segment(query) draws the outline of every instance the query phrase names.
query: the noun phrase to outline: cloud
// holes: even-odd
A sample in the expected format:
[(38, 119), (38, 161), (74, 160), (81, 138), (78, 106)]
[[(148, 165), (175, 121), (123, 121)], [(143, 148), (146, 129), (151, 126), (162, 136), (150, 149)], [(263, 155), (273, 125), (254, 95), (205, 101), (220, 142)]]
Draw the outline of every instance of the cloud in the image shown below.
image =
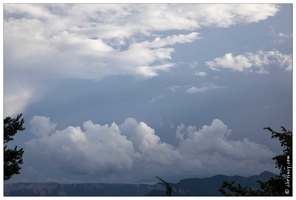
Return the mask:
[(205, 77), (207, 74), (204, 72), (197, 72), (194, 74), (201, 77)]
[[(177, 147), (161, 141), (160, 137), (156, 135), (155, 130), (143, 122), (138, 122), (133, 118), (128, 118), (120, 125), (113, 124), (107, 125), (94, 124), (91, 120), (84, 122), (82, 128), (70, 126), (62, 130), (55, 130), (57, 124), (51, 123), (48, 117), (34, 116), (30, 122), (32, 132), (37, 136), (25, 143), (27, 154), (34, 157), (46, 165), (50, 165), (52, 170), (57, 170), (58, 175), (62, 171), (66, 179), (75, 179), (75, 175), (78, 176), (84, 175), (85, 181), (122, 182), (132, 182), (151, 181), (156, 174), (173, 177), (176, 176), (204, 176), (213, 175), (218, 173), (231, 174), (239, 173), (242, 174), (252, 174), (259, 173), (266, 170), (274, 171), (274, 165), (270, 163), (273, 153), (266, 147), (246, 139), (233, 141), (226, 138), (232, 133), (225, 124), (219, 119), (214, 119), (210, 125), (204, 125), (201, 129), (197, 130), (195, 126), (186, 126), (182, 124), (176, 128), (176, 137), (179, 143)], [(43, 171), (37, 172), (37, 168), (34, 168), (34, 174), (42, 174), (46, 177), (47, 172)]]
[[(18, 93), (14, 93), (13, 91), (6, 91), (4, 89), (4, 106), (5, 104), (3, 111), (4, 109), (4, 117), (11, 116), (11, 117), (17, 114), (19, 114), (23, 112), (24, 108), (28, 106), (28, 102), (30, 101), (32, 102), (33, 101), (34, 91), (28, 88), (21, 87), (23, 88), (21, 90), (19, 86), (17, 86), (13, 87), (18, 91)], [(10, 86), (11, 87), (12, 89), (12, 86)]]
[(199, 11), (199, 17), (203, 17), (204, 20), (201, 20), (201, 25), (209, 26), (226, 27), (237, 24), (258, 22), (276, 14), (279, 10), (277, 5), (257, 4), (249, 4), (246, 8), (244, 4), (232, 4), (228, 5), (224, 4), (213, 4), (209, 6), (204, 4), (199, 7), (198, 13)]
[(27, 16), (29, 16), (40, 19), (49, 19), (54, 17), (55, 16), (49, 13), (51, 12), (47, 12), (49, 11), (43, 7), (34, 5), (32, 4), (22, 4), (17, 6), (14, 4), (6, 4), (5, 7), (5, 12), (10, 14), (11, 13), (17, 13), (24, 14)]
[[(171, 61), (175, 44), (190, 43), (200, 38), (196, 30), (202, 27), (228, 27), (232, 25), (258, 22), (276, 14), (280, 8), (273, 4), (250, 4), (246, 5), (236, 4), (90, 4), (4, 4), (3, 36), (4, 52), (5, 83), (4, 98), (4, 109), (7, 115), (13, 115), (23, 111), (31, 103), (35, 100), (35, 96), (45, 90), (36, 86), (46, 87), (48, 80), (56, 79), (78, 79), (98, 81), (112, 75), (130, 75), (136, 78), (143, 79), (157, 76), (159, 71), (167, 71), (175, 65)], [(179, 30), (190, 32), (185, 34), (161, 36), (162, 31), (170, 31)], [(15, 80), (21, 80), (27, 87), (24, 92), (23, 88), (14, 87), (6, 87), (12, 84)], [(18, 100), (23, 103), (15, 105)]]
[(157, 71), (169, 71), (169, 69), (173, 66), (175, 65), (171, 63), (167, 63), (169, 64), (165, 64), (156, 66), (148, 67), (150, 66), (141, 66), (136, 68), (137, 73), (145, 78), (149, 78), (154, 76), (158, 76)]
[(249, 61), (245, 56), (239, 55), (235, 57), (232, 56), (232, 53), (226, 53), (224, 57), (220, 58), (215, 58), (214, 61), (209, 61), (205, 63), (213, 70), (217, 70), (217, 68), (214, 68), (217, 66), (230, 69), (237, 71), (242, 71), (246, 68), (250, 68), (252, 65)]
[(153, 103), (167, 96), (165, 95), (160, 95), (156, 97), (155, 97), (148, 101), (148, 103)]
[(187, 159), (199, 160), (204, 168), (208, 168), (208, 170), (214, 170), (217, 174), (217, 170), (223, 174), (229, 174), (233, 170), (239, 166), (241, 171), (250, 170), (261, 162), (264, 163), (266, 160), (271, 158), (273, 154), (267, 147), (253, 142), (246, 138), (235, 141), (226, 138), (232, 133), (225, 124), (220, 119), (214, 119), (211, 125), (205, 125), (197, 131), (195, 126), (189, 126), (186, 128), (183, 124), (177, 127), (177, 137), (181, 141), (179, 147), (182, 156), (189, 158)]
[[(187, 85), (188, 86), (176, 86), (176, 85), (168, 87), (167, 89), (173, 92), (175, 92), (180, 89), (184, 88), (188, 88), (184, 91), (189, 94), (200, 93), (207, 92), (205, 91), (217, 89), (226, 88), (226, 86), (218, 86), (214, 84), (209, 84), (211, 85), (201, 87), (197, 88), (199, 87), (191, 86), (191, 87)], [(204, 74), (202, 73), (201, 73), (202, 75)]]
[(189, 66), (193, 69), (198, 66), (198, 62), (195, 61), (191, 63), (188, 63)]
[(277, 33), (279, 34), (278, 35), (279, 37), (288, 38), (292, 38), (292, 34), (291, 34)]
[(159, 123), (162, 128), (163, 125), (162, 118), (160, 116), (159, 118)]
[(50, 118), (42, 116), (34, 116), (30, 122), (31, 129), (31, 133), (38, 137), (42, 137), (48, 135), (50, 135), (55, 129), (57, 124), (50, 122)]
[(260, 73), (270, 73), (264, 68), (270, 64), (275, 63), (279, 65), (281, 67), (285, 67), (285, 71), (291, 71), (292, 69), (292, 55), (283, 54), (276, 50), (272, 50), (274, 51), (270, 51), (266, 52), (267, 51), (248, 52), (242, 55), (233, 56), (232, 53), (228, 53), (224, 55), (226, 56), (216, 58), (212, 61), (208, 61), (207, 60), (206, 65), (208, 65), (210, 69), (217, 71), (221, 69), (229, 69), (235, 71), (243, 72), (244, 71)]
[(90, 120), (83, 123), (83, 127), (85, 131), (82, 131), (80, 127), (76, 127), (70, 126), (63, 130), (54, 130), (55, 126), (50, 122), (48, 118), (36, 116), (30, 121), (32, 131), (36, 134), (36, 131), (40, 131), (39, 137), (26, 142), (26, 146), (32, 151), (36, 151), (38, 156), (44, 156), (48, 159), (53, 162), (56, 167), (69, 173), (86, 174), (103, 174), (110, 171), (119, 172), (122, 170), (130, 169), (132, 165), (132, 159), (134, 155), (133, 145), (131, 141), (127, 140), (125, 136), (121, 135), (117, 125), (114, 123), (109, 126), (105, 125), (93, 124)]
[(198, 93), (202, 93), (206, 91), (211, 90), (223, 88), (225, 88), (224, 86), (210, 85), (209, 86), (205, 86), (198, 88), (193, 86), (187, 89), (186, 92), (187, 93), (191, 94)]
[(173, 85), (175, 86), (171, 86), (167, 88), (169, 90), (173, 92), (175, 92), (179, 89), (183, 87), (181, 86)]
[(155, 38), (155, 40), (151, 42), (145, 42), (141, 44), (147, 47), (154, 48), (158, 48), (170, 45), (173, 45), (177, 43), (190, 43), (197, 39), (199, 39), (198, 34), (199, 33), (193, 32), (192, 33), (185, 35), (181, 34), (177, 35), (169, 36), (165, 38), (158, 38), (160, 37)]

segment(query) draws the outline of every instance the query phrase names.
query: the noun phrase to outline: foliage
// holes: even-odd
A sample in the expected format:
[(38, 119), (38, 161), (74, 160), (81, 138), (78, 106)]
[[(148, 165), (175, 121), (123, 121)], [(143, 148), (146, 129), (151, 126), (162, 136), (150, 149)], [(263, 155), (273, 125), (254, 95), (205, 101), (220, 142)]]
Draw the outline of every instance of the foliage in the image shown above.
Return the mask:
[(18, 149), (16, 145), (14, 149), (7, 148), (7, 144), (8, 142), (13, 140), (13, 136), (19, 131), (22, 131), (26, 129), (23, 127), (24, 121), (24, 119), (21, 119), (22, 114), (18, 114), (16, 118), (6, 117), (4, 120), (4, 180), (8, 180), (15, 174), (19, 174), (20, 169), (21, 169), (20, 165), (24, 163), (23, 162), (22, 158), (24, 152), (23, 149), (24, 148)]
[[(237, 184), (237, 186), (235, 186), (235, 181), (227, 182), (229, 181), (224, 181), (222, 185), (219, 190), (223, 195), (228, 196), (232, 196), (233, 193), (236, 196), (247, 196), (253, 194), (255, 191), (250, 188), (244, 187), (241, 186), (241, 184)], [(227, 190), (229, 191), (225, 191), (225, 188), (229, 189)]]
[(229, 182), (225, 180), (219, 190), (223, 195), (230, 196), (234, 195), (237, 196), (278, 196), (287, 195), (292, 196), (292, 180), (291, 182), (292, 176), (292, 132), (286, 130), (282, 125), (282, 132), (277, 132), (273, 130), (269, 127), (265, 127), (264, 129), (270, 131), (272, 135), (271, 138), (277, 138), (280, 142), (283, 149), (283, 154), (273, 157), (273, 161), (275, 159), (276, 167), (280, 169), (281, 173), (274, 178), (270, 178), (267, 182), (257, 181), (260, 185), (261, 190), (255, 190), (251, 188), (247, 187), (243, 187), (239, 184), (235, 185), (234, 181)]
[(172, 188), (169, 183), (160, 178), (161, 177), (156, 176), (156, 178), (157, 178), (163, 183), (166, 185), (166, 196), (173, 196), (171, 195), (172, 193)]

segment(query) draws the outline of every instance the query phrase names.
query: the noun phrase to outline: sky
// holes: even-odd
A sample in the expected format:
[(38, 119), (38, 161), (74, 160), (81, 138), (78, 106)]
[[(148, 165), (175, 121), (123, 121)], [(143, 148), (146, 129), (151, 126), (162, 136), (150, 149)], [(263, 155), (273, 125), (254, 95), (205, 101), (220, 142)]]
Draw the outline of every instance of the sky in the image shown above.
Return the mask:
[(267, 171), (278, 173), (272, 158), (282, 152), (279, 141), (271, 138), (271, 133), (262, 128), (269, 126), (279, 132), (282, 126), (292, 131), (292, 4), (8, 4), (3, 5), (4, 84), (3, 103), (4, 118), (22, 113), (26, 130), (16, 134), (14, 141), (10, 142), (11, 147), (18, 146), (24, 149), (23, 164), (19, 175), (15, 175), (8, 182), (47, 182), (70, 183), (96, 182), (107, 183), (155, 183), (157, 175), (167, 181), (176, 182), (184, 178), (207, 177), (219, 174), (248, 176)]

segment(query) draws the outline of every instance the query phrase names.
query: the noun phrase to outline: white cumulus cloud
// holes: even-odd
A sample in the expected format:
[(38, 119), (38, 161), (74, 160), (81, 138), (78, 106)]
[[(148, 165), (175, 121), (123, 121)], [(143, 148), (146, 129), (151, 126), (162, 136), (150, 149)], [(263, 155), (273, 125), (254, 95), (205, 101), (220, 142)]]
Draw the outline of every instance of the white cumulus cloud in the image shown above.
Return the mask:
[(36, 135), (36, 131), (41, 131), (46, 130), (39, 137), (26, 142), (26, 146), (32, 151), (36, 151), (37, 156), (45, 156), (48, 160), (52, 161), (57, 168), (67, 171), (70, 173), (86, 174), (90, 175), (98, 173), (98, 174), (102, 174), (110, 170), (119, 171), (129, 169), (132, 165), (134, 153), (132, 142), (126, 139), (126, 136), (121, 135), (117, 125), (114, 123), (109, 126), (105, 125), (93, 124), (92, 121), (88, 121), (84, 122), (83, 127), (84, 131), (79, 127), (70, 126), (63, 130), (54, 130), (54, 127), (48, 118), (35, 116), (31, 121), (32, 130)]
[(287, 71), (291, 71), (292, 69), (292, 55), (283, 54), (276, 50), (272, 50), (274, 51), (267, 51), (247, 52), (242, 55), (233, 56), (232, 52), (226, 54), (222, 57), (218, 57), (211, 61), (207, 61), (206, 63), (209, 67), (209, 68), (213, 70), (228, 69), (241, 72), (246, 71), (260, 73), (269, 73), (265, 68), (270, 64), (275, 63), (279, 65), (280, 67), (284, 67), (286, 72)]
[[(161, 139), (156, 133), (154, 129), (150, 127), (144, 122), (138, 122), (133, 118), (128, 118), (121, 124), (102, 125), (93, 123), (91, 120), (84, 122), (82, 128), (70, 126), (62, 130), (55, 130), (56, 124), (50, 122), (49, 118), (40, 116), (34, 116), (30, 122), (32, 132), (37, 136), (25, 143), (27, 153), (39, 160), (46, 165), (50, 165), (53, 170), (63, 171), (66, 179), (72, 180), (75, 175), (85, 175), (85, 181), (122, 182), (133, 182), (150, 181), (154, 179), (155, 175), (178, 177), (193, 175), (203, 176), (212, 175), (219, 173), (230, 174), (238, 173), (242, 174), (255, 174), (267, 170), (274, 171), (274, 164), (270, 164), (273, 153), (266, 147), (251, 141), (245, 137), (243, 140), (229, 140), (228, 137), (231, 133), (227, 126), (219, 119), (214, 119), (210, 125), (205, 125), (199, 130), (194, 126), (191, 125), (187, 127), (182, 124), (176, 128), (176, 137), (179, 143), (177, 147), (161, 141)], [(46, 178), (47, 172), (32, 166), (37, 171)]]
[(31, 130), (31, 131), (34, 135), (38, 137), (42, 137), (48, 135), (50, 135), (55, 129), (57, 124), (50, 122), (50, 118), (42, 116), (34, 116), (30, 122)]
[(197, 72), (194, 74), (201, 77), (205, 77), (207, 75), (206, 72)]
[(214, 170), (217, 174), (217, 170), (221, 173), (229, 174), (233, 170), (239, 166), (241, 171), (250, 170), (261, 163), (271, 158), (273, 154), (267, 147), (253, 142), (246, 138), (235, 141), (226, 138), (232, 133), (225, 124), (220, 119), (214, 119), (211, 125), (204, 125), (201, 129), (197, 130), (195, 126), (188, 126), (187, 128), (183, 125), (177, 127), (177, 138), (181, 140), (179, 148), (182, 155), (183, 156), (193, 160), (199, 160), (202, 164), (203, 168), (209, 170)]

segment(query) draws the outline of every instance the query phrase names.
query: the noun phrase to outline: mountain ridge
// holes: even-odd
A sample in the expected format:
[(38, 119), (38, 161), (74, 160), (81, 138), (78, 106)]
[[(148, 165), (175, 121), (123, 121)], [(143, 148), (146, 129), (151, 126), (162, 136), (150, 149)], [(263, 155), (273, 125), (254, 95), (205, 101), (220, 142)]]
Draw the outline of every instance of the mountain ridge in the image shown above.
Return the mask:
[[(149, 184), (136, 184), (114, 183), (71, 183), (67, 184), (50, 182), (45, 183), (31, 182), (25, 183), (14, 183), (4, 184), (4, 196), (164, 196), (166, 188), (163, 183)], [(173, 189), (172, 196), (220, 196), (219, 188), (224, 180), (230, 181), (234, 180), (236, 183), (240, 183), (241, 185), (251, 187), (255, 189), (260, 189), (259, 185), (256, 180), (267, 181), (269, 178), (277, 176), (270, 172), (264, 171), (258, 175), (248, 176), (250, 177), (234, 176), (228, 176), (220, 174), (211, 177), (199, 178), (185, 178), (176, 183), (170, 183)]]

